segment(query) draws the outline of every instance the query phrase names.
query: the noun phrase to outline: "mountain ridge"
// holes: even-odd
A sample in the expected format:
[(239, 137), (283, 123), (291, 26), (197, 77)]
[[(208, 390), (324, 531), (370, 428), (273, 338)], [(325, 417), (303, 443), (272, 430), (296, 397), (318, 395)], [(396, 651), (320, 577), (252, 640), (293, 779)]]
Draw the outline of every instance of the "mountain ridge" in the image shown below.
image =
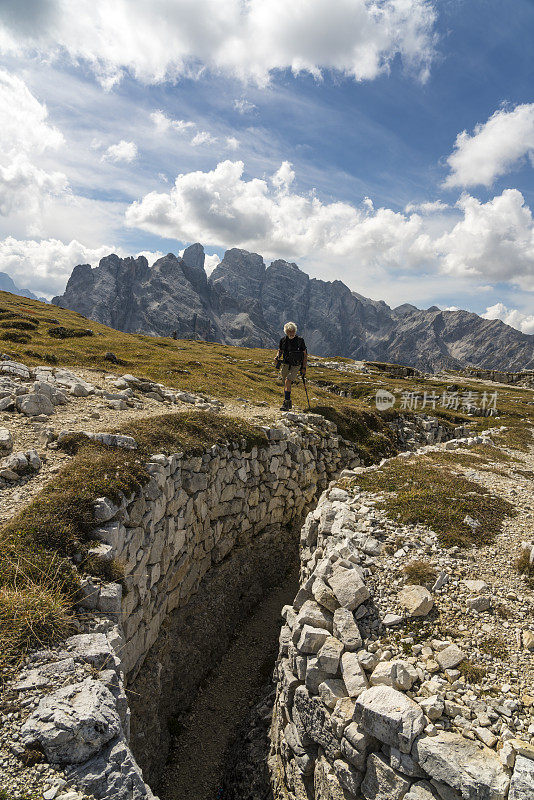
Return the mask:
[(393, 309), (382, 300), (372, 300), (348, 288), (341, 280), (327, 281), (310, 277), (294, 263), (278, 259), (266, 265), (261, 255), (237, 248), (227, 250), (222, 260), (208, 277), (204, 269), (204, 248), (197, 242), (187, 248), (180, 258), (171, 253), (159, 259), (150, 268), (144, 256), (123, 258), (111, 254), (101, 259), (98, 266), (79, 265), (74, 268), (63, 295), (53, 298), (53, 303), (125, 332), (204, 339), (239, 346), (276, 348), (284, 322), (291, 318), (297, 323), (310, 351), (318, 355), (398, 362), (432, 372), (444, 368), (459, 368), (470, 365), (495, 369), (515, 370), (534, 368), (534, 335), (524, 334), (498, 320), (486, 320), (469, 311), (442, 311), (434, 305), (424, 311), (407, 302)]

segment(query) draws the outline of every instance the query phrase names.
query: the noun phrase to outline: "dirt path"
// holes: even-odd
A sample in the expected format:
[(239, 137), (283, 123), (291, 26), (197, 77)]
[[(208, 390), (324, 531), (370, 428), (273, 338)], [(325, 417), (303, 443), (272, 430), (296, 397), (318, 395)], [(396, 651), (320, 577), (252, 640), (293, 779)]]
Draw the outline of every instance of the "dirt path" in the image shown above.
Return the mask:
[(271, 589), (237, 631), (229, 648), (204, 685), (199, 691), (184, 727), (174, 741), (167, 770), (157, 791), (162, 800), (215, 800), (220, 796), (222, 775), (224, 771), (226, 751), (252, 707), (260, 698), (261, 692), (272, 671), (278, 650), (278, 638), (281, 622), (280, 611), (284, 604), (291, 603), (298, 587), (297, 571), (292, 571), (281, 585)]

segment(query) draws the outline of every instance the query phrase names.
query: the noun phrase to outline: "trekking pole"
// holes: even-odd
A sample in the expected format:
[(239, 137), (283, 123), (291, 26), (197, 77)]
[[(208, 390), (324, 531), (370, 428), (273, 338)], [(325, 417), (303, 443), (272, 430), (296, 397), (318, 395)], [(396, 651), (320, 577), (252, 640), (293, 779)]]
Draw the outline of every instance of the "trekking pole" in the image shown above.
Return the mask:
[(308, 394), (306, 384), (306, 380), (304, 376), (305, 375), (302, 375), (302, 379), (306, 395), (309, 409), (311, 410), (311, 408)]

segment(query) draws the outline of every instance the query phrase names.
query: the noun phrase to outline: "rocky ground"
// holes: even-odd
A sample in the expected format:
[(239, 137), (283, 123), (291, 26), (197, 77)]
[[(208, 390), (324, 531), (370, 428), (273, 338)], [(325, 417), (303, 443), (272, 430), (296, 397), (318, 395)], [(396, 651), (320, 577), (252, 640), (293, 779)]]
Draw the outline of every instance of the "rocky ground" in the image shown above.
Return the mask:
[(30, 501), (43, 487), (72, 457), (56, 448), (56, 439), (62, 431), (81, 431), (95, 433), (115, 433), (122, 425), (133, 420), (170, 412), (183, 412), (201, 409), (222, 410), (226, 413), (261, 424), (275, 418), (278, 411), (265, 404), (253, 404), (244, 399), (223, 402), (210, 397), (168, 389), (160, 384), (140, 379), (125, 381), (122, 377), (99, 370), (68, 370), (61, 368), (29, 368), (22, 364), (5, 360), (0, 362), (0, 523), (9, 519), (19, 507)]

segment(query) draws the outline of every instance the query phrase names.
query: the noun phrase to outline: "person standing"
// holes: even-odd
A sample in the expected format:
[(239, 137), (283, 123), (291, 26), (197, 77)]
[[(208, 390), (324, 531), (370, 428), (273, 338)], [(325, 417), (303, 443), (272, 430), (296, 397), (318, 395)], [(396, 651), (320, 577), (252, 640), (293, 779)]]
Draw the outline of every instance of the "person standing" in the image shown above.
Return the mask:
[(304, 378), (306, 373), (307, 361), (307, 349), (303, 338), (297, 335), (297, 325), (293, 322), (287, 322), (284, 326), (284, 331), (285, 335), (280, 341), (278, 353), (276, 359), (277, 366), (281, 365), (281, 375), (284, 382), (284, 400), (280, 410), (284, 411), (288, 411), (292, 408), (291, 395), (291, 387), (293, 382), (297, 380), (299, 372)]

